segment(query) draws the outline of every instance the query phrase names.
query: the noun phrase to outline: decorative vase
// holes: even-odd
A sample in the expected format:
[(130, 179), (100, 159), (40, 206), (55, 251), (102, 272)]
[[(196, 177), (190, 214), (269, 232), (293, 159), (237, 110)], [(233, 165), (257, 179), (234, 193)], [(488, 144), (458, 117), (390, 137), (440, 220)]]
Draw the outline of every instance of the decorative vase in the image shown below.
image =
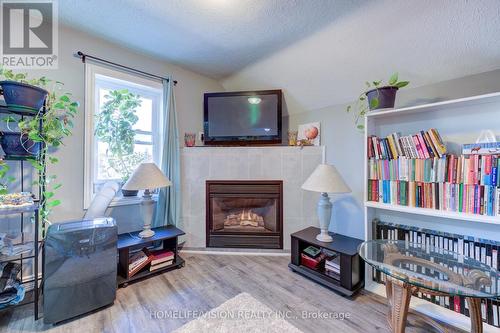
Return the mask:
[[(398, 87), (390, 86), (386, 86), (377, 88), (370, 90), (365, 93), (368, 99), (368, 105), (370, 106), (370, 110), (383, 109), (390, 108), (394, 108), (396, 95)], [(372, 108), (372, 99), (378, 99), (378, 105)]]
[(187, 147), (191, 147), (195, 146), (196, 138), (196, 134), (194, 133), (185, 133), (185, 137), (184, 138), (185, 142), (185, 146)]
[(6, 105), (12, 110), (15, 111), (37, 113), (41, 109), (48, 94), (47, 90), (31, 85), (13, 81), (0, 81)]
[(33, 156), (37, 156), (40, 150), (41, 142), (35, 142), (28, 138), (28, 134), (24, 134), (13, 132), (3, 132), (1, 135), (0, 144), (4, 152), (7, 157), (16, 157), (20, 158)]

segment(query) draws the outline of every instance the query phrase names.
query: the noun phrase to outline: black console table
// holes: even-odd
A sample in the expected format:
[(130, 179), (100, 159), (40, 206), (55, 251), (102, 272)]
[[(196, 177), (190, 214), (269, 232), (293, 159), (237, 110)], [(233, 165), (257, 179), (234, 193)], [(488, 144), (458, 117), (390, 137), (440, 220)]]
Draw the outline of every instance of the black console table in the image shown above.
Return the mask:
[[(117, 283), (119, 287), (126, 287), (130, 282), (145, 278), (155, 274), (163, 273), (170, 270), (183, 267), (185, 262), (178, 253), (178, 237), (185, 234), (183, 231), (171, 225), (151, 229), (155, 232), (155, 235), (149, 238), (140, 238), (138, 235), (140, 231), (129, 233), (119, 234), (117, 245), (119, 257)], [(146, 269), (130, 277), (128, 274), (128, 264), (131, 250), (142, 248), (148, 246), (157, 241), (162, 241), (162, 248), (174, 252), (174, 260), (172, 264), (163, 268), (151, 272)]]
[[(292, 234), (291, 237), (291, 263), (288, 265), (290, 269), (315, 281), (345, 296), (351, 296), (364, 287), (364, 263), (360, 258), (358, 252), (358, 248), (363, 241), (358, 239), (353, 238), (338, 234), (329, 233), (333, 238), (333, 242), (327, 243), (316, 240), (316, 235), (320, 233), (320, 229), (315, 227), (310, 227)], [(330, 252), (334, 252), (340, 255), (340, 278), (339, 280), (325, 274), (323, 267), (315, 270), (301, 264), (301, 254), (304, 249), (311, 245), (321, 249), (325, 249)]]

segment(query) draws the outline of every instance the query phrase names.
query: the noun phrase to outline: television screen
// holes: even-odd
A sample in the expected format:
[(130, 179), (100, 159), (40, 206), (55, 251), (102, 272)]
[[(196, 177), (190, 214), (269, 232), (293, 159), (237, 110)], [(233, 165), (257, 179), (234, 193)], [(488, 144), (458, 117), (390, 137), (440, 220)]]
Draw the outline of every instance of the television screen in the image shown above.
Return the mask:
[(236, 144), (239, 143), (277, 143), (281, 142), (281, 90), (274, 90), (272, 91), (240, 92), (216, 93), (209, 93), (205, 94), (204, 106), (205, 124), (205, 144), (228, 143)]

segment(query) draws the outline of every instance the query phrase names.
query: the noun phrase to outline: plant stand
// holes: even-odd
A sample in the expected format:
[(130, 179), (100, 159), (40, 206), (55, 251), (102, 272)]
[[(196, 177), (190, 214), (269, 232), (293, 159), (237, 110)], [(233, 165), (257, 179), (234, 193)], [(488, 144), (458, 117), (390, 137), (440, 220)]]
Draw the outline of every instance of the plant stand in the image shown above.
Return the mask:
[[(21, 265), (20, 276), (21, 284), (28, 286), (33, 286), (32, 290), (26, 291), (24, 299), (17, 304), (2, 308), (0, 311), (5, 311), (17, 307), (29, 304), (34, 304), (34, 314), (35, 320), (39, 320), (39, 306), (40, 294), (42, 290), (43, 278), (43, 262), (42, 266), (41, 276), (39, 276), (40, 254), (43, 261), (43, 256), (45, 229), (42, 221), (40, 221), (40, 209), (44, 207), (45, 203), (45, 170), (38, 170), (38, 198), (34, 200), (35, 204), (29, 207), (24, 207), (0, 210), (0, 217), (9, 215), (20, 214), (21, 242), (15, 245), (26, 245), (33, 242), (32, 249), (28, 254), (24, 254), (1, 258), (0, 263), (13, 262), (19, 262)], [(31, 159), (35, 159), (40, 162), (45, 160), (44, 154), (40, 152), (36, 157), (13, 157), (5, 156), (1, 159), (5, 161), (18, 161), (20, 164), (20, 182), (21, 192), (24, 192), (24, 185), (25, 179), (24, 172), (25, 162)], [(25, 239), (26, 217), (27, 213), (32, 215), (34, 237), (32, 241)], [(36, 116), (32, 112), (12, 110), (5, 106), (0, 106), (0, 113), (7, 114), (16, 114), (22, 118)], [(32, 261), (33, 273), (33, 277), (29, 279), (24, 279), (23, 271), (28, 261)], [(43, 128), (43, 124), (40, 120), (40, 129)], [(39, 112), (45, 112), (45, 107)], [(42, 237), (40, 238), (40, 232)]]

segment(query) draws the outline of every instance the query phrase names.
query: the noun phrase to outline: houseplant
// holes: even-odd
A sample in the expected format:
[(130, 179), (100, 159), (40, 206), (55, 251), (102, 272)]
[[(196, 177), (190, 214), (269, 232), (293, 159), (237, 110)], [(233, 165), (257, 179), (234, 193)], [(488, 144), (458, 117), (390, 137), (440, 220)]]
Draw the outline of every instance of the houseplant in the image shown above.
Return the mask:
[(11, 70), (0, 68), (0, 75), (6, 79), (0, 82), (2, 89), (5, 102), (10, 109), (13, 110), (36, 113), (41, 109), (48, 94), (48, 91), (42, 87), (42, 84), (45, 79), (44, 77), (37, 79), (33, 79), (29, 80), (25, 74), (21, 73), (15, 73)]
[[(16, 74), (3, 70), (0, 72), (2, 76), (21, 81), (27, 81), (49, 91), (45, 103), (45, 108), (38, 110), (32, 117), (18, 118), (20, 117), (9, 116), (4, 119), (9, 129), (16, 124), (20, 131), (20, 136), (21, 142), (24, 146), (27, 143), (21, 139), (27, 137), (31, 142), (39, 145), (39, 150), (38, 155), (28, 159), (39, 174), (40, 182), (34, 182), (33, 184), (41, 187), (44, 201), (40, 203), (40, 217), (43, 222), (42, 226), (49, 222), (48, 218), (53, 208), (59, 205), (62, 201), (54, 198), (55, 191), (63, 185), (56, 182), (57, 176), (47, 173), (47, 165), (57, 163), (58, 159), (52, 155), (55, 148), (60, 147), (63, 143), (64, 138), (72, 134), (71, 130), (73, 126), (73, 119), (77, 112), (79, 104), (71, 99), (71, 94), (66, 92), (62, 92), (63, 83), (50, 80), (44, 77), (28, 80), (27, 74), (21, 73)], [(28, 145), (24, 149), (30, 149)]]
[(370, 82), (366, 81), (365, 84), (368, 90), (360, 94), (360, 95), (354, 104), (348, 105), (346, 111), (350, 112), (354, 106), (357, 110), (355, 121), (358, 129), (363, 130), (365, 125), (358, 123), (368, 111), (379, 109), (392, 108), (394, 107), (397, 90), (408, 85), (410, 81), (398, 81), (398, 73), (394, 73), (389, 79), (385, 85), (382, 80)]
[[(106, 153), (108, 157), (108, 166), (121, 176), (123, 183), (125, 183), (138, 165), (148, 158), (147, 154), (134, 152), (135, 138), (135, 134), (134, 125), (136, 125), (139, 119), (136, 113), (141, 104), (140, 96), (123, 89), (110, 91), (105, 97), (105, 101), (100, 111), (96, 116), (95, 136), (102, 142), (108, 145)], [(124, 196), (133, 196), (137, 195), (137, 191), (129, 191), (121, 189)]]

